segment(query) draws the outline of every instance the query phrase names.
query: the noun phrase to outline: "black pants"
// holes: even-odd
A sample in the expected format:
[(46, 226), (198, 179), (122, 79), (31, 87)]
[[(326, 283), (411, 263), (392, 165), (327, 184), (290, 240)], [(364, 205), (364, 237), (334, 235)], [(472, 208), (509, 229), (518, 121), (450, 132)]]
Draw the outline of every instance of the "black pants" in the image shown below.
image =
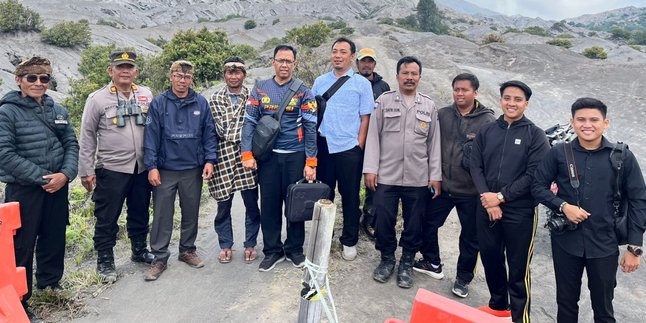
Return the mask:
[(318, 157), (317, 177), (331, 188), (330, 200), (334, 200), (336, 183), (338, 182), (338, 188), (342, 198), (343, 220), (343, 228), (340, 242), (346, 246), (354, 246), (358, 243), (360, 218), (359, 193), (362, 170), (363, 150), (358, 146), (346, 151), (330, 154), (325, 139), (319, 136), (317, 159)]
[(261, 228), (263, 235), (263, 253), (267, 256), (274, 253), (283, 253), (283, 249), (286, 254), (302, 254), (305, 234), (304, 222), (287, 222), (287, 238), (283, 246), (281, 239), (283, 212), (283, 206), (286, 199), (287, 187), (303, 178), (303, 171), (305, 164), (305, 152), (283, 153), (276, 153), (272, 152), (270, 157), (258, 165), (258, 174), (261, 197), (260, 212)]
[[(521, 323), (530, 322), (530, 294), (531, 290), (530, 265), (534, 247), (533, 243), (538, 219), (538, 214), (536, 208), (524, 207), (506, 207), (502, 205), (503, 218), (496, 222), (490, 222), (485, 209), (479, 205), (476, 215), (478, 241), (480, 248), (481, 258), (485, 271), (486, 280), (490, 294), (489, 306), (493, 309), (498, 310), (511, 309), (512, 322)], [(505, 253), (509, 275), (505, 266)]]
[(587, 274), (591, 300), (595, 323), (604, 323), (615, 322), (613, 306), (614, 290), (616, 286), (616, 275), (619, 253), (618, 251), (608, 257), (588, 259), (584, 257), (579, 257), (569, 254), (552, 240), (552, 251), (557, 291), (557, 302), (558, 306), (557, 323), (577, 323), (579, 309), (578, 305), (581, 289), (581, 279), (584, 268)]
[[(243, 245), (245, 248), (250, 247), (255, 247), (257, 242), (257, 237), (260, 227), (260, 211), (258, 205), (258, 187), (253, 188), (240, 191), (245, 207), (245, 240)], [(233, 239), (231, 207), (233, 202), (233, 192), (227, 200), (218, 202), (216, 216), (214, 220), (214, 227), (218, 237), (219, 245), (221, 249), (233, 247)]]
[(37, 266), (36, 275), (37, 287), (43, 288), (59, 282), (63, 275), (64, 270), (65, 238), (66, 226), (69, 222), (68, 184), (67, 184), (55, 193), (48, 193), (39, 186), (35, 185), (22, 185), (9, 183), (5, 189), (5, 202), (19, 202), (21, 226), (16, 232), (14, 239), (14, 249), (16, 261), (16, 266), (26, 268), (27, 283), (28, 291), (21, 301), (25, 309), (32, 293), (33, 275), (33, 260), (35, 249)]
[(110, 250), (115, 246), (118, 229), (117, 221), (121, 213), (124, 200), (127, 205), (127, 218), (126, 229), (131, 240), (146, 240), (148, 232), (149, 210), (152, 187), (148, 181), (148, 172), (130, 174), (111, 171), (103, 168), (95, 169), (96, 177), (96, 186), (92, 198), (95, 204), (94, 212), (96, 219), (94, 238), (94, 248), (98, 251), (105, 251)]
[(415, 254), (419, 249), (421, 245), (421, 224), (423, 215), (425, 208), (425, 202), (428, 192), (427, 187), (415, 187), (395, 186), (382, 184), (378, 184), (374, 197), (375, 197), (374, 204), (378, 215), (376, 220), (375, 235), (376, 239), (375, 246), (377, 250), (381, 251), (382, 255), (394, 255), (397, 247), (397, 240), (395, 227), (397, 220), (399, 202), (401, 199), (402, 205), (402, 212), (404, 223), (404, 228), (400, 238), (399, 243), (404, 253), (410, 253)]
[(478, 255), (478, 244), (476, 224), (476, 211), (480, 202), (478, 196), (458, 196), (442, 193), (439, 197), (433, 200), (429, 195), (427, 201), (423, 224), (423, 242), (421, 252), (425, 260), (437, 265), (441, 264), (440, 251), (438, 237), (439, 228), (442, 227), (451, 211), (455, 206), (461, 226), (459, 240), (459, 255), (457, 263), (457, 278), (468, 283), (473, 280), (477, 263)]

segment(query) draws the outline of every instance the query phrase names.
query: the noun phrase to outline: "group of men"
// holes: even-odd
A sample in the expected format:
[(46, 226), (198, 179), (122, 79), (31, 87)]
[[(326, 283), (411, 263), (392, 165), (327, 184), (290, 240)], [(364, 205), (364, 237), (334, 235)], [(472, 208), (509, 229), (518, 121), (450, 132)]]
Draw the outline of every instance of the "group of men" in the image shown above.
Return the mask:
[[(557, 284), (558, 322), (577, 322), (582, 271), (586, 268), (596, 322), (614, 322), (612, 302), (618, 256), (612, 207), (614, 171), (608, 157), (614, 146), (602, 136), (608, 124), (606, 105), (596, 99), (584, 98), (573, 103), (571, 123), (578, 136), (569, 152), (560, 145), (550, 148), (544, 132), (524, 115), (533, 91), (523, 81), (507, 81), (500, 86), (501, 117), (477, 100), (479, 81), (472, 73), (459, 74), (451, 81), (454, 103), (439, 110), (429, 96), (418, 91), (422, 73), (422, 61), (412, 56), (401, 57), (396, 66), (397, 90), (392, 90), (375, 71), (377, 54), (371, 47), (357, 51), (353, 40), (340, 37), (333, 42), (330, 58), (333, 70), (316, 78), (311, 90), (294, 77), (298, 51), (290, 45), (278, 45), (273, 52), (274, 77), (257, 82), (251, 90), (245, 86), (246, 63), (238, 57), (227, 58), (221, 67), (226, 85), (207, 99), (192, 89), (196, 69), (189, 61), (175, 61), (169, 69), (170, 88), (155, 99), (148, 88), (134, 84), (138, 71), (134, 51), (112, 52), (107, 70), (112, 82), (87, 97), (78, 143), (66, 110), (45, 94), (52, 72), (49, 60), (35, 56), (16, 67), (17, 91), (9, 92), (0, 102), (0, 179), (7, 184), (5, 201), (19, 201), (23, 226), (15, 236), (16, 263), (27, 268), (29, 294), (22, 299), (25, 310), (31, 293), (32, 259), (36, 250), (37, 288), (61, 289), (68, 209), (67, 187), (77, 174), (94, 201), (96, 221), (94, 243), (97, 254), (97, 272), (105, 283), (118, 280), (113, 254), (123, 203), (127, 203), (127, 229), (133, 261), (150, 264), (143, 277), (147, 281), (157, 280), (168, 267), (176, 194), (180, 197), (181, 223), (178, 260), (196, 268), (205, 266), (195, 247), (202, 183), (206, 179), (210, 195), (218, 202), (214, 225), (221, 251), (216, 259), (226, 265), (233, 259), (232, 204), (234, 192), (240, 192), (245, 208), (244, 262), (251, 263), (257, 258), (257, 235), (262, 230), (264, 256), (258, 270), (269, 271), (287, 258), (295, 267), (303, 267), (304, 222), (286, 222), (286, 241), (281, 236), (288, 185), (300, 180), (320, 180), (332, 188), (329, 198), (334, 200), (337, 184), (343, 205), (342, 259), (355, 260), (360, 227), (373, 238), (382, 257), (372, 277), (383, 284), (395, 273), (398, 238), (395, 229), (400, 201), (404, 223), (399, 243), (402, 249), (397, 270), (397, 285), (403, 288), (413, 287), (413, 270), (440, 280), (444, 277), (437, 233), (455, 207), (461, 226), (457, 271), (452, 291), (457, 297), (467, 297), (480, 254), (491, 298), (483, 310), (497, 316), (511, 317), (514, 322), (530, 322), (530, 266), (538, 218), (537, 202), (562, 212), (575, 229), (552, 235), (552, 248)], [(629, 202), (628, 247), (620, 263), (624, 272), (638, 269), (646, 217), (646, 188), (635, 156), (627, 149), (620, 188)], [(281, 108), (279, 134), (269, 154), (254, 157), (252, 149), (254, 130), (263, 116), (274, 116)], [(581, 186), (571, 187), (567, 157), (577, 161)], [(367, 190), (362, 213), (360, 206), (360, 186), (362, 175)], [(149, 209), (152, 196), (154, 220), (149, 233)], [(553, 181), (560, 187), (555, 195), (549, 188)]]

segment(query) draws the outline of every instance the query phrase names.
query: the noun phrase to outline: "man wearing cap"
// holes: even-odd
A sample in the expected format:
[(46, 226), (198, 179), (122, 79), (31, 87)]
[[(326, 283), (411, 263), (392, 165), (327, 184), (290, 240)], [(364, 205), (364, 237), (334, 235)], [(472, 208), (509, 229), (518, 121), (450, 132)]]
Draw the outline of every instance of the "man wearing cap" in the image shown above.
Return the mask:
[(143, 139), (146, 116), (153, 95), (149, 88), (132, 84), (138, 73), (135, 53), (128, 51), (117, 51), (110, 54), (110, 65), (107, 70), (112, 80), (109, 84), (89, 95), (85, 105), (81, 124), (79, 170), (83, 186), (89, 191), (94, 191), (92, 198), (95, 204), (94, 212), (96, 219), (94, 238), (94, 246), (97, 253), (97, 271), (103, 282), (114, 282), (118, 279), (114, 263), (113, 249), (119, 228), (117, 223), (124, 201), (127, 203), (127, 222), (126, 226), (132, 249), (131, 261), (147, 263), (152, 262), (153, 256), (148, 250), (146, 240), (148, 232), (149, 212), (151, 189), (143, 160)]
[(52, 100), (46, 93), (51, 76), (52, 68), (49, 60), (41, 57), (33, 57), (17, 65), (15, 72), (15, 81), (19, 90), (8, 92), (0, 102), (0, 180), (6, 184), (5, 193), (5, 202), (19, 202), (21, 227), (16, 232), (14, 238), (14, 252), (17, 267), (26, 267), (27, 284), (28, 290), (22, 299), (22, 304), (30, 319), (37, 319), (29, 309), (27, 304), (32, 292), (34, 248), (37, 261), (36, 284), (39, 289), (49, 287), (53, 290), (61, 289), (59, 282), (64, 272), (65, 232), (69, 217), (68, 200), (68, 183), (77, 176), (78, 143), (66, 109)]
[[(364, 48), (358, 51), (356, 63), (359, 73), (370, 81), (373, 92), (373, 96), (375, 100), (383, 93), (390, 90), (390, 87), (378, 73), (374, 72), (376, 65), (376, 60), (377, 56), (375, 50), (371, 48)], [(372, 203), (374, 192), (371, 190), (366, 188), (363, 209), (363, 217), (361, 221), (361, 228), (370, 238), (374, 238), (374, 228), (375, 222), (374, 217), (375, 211)]]
[(178, 260), (194, 268), (200, 268), (204, 266), (202, 259), (197, 255), (195, 243), (197, 235), (199, 210), (203, 181), (211, 178), (216, 161), (216, 152), (217, 140), (215, 136), (215, 125), (206, 99), (191, 89), (195, 72), (192, 62), (179, 60), (172, 63), (169, 78), (172, 86), (152, 102), (148, 116), (144, 140), (144, 161), (150, 184), (154, 186), (153, 197), (154, 216), (150, 238), (151, 250), (155, 257), (150, 267), (143, 276), (146, 281), (156, 280), (166, 268), (170, 253), (168, 249), (172, 234), (175, 198), (179, 192), (181, 214), (181, 228)]
[(233, 235), (231, 220), (231, 210), (234, 192), (239, 190), (244, 203), (246, 212), (244, 251), (244, 261), (249, 263), (256, 259), (257, 253), (254, 249), (260, 227), (260, 211), (258, 207), (258, 191), (255, 171), (243, 169), (240, 148), (245, 108), (245, 104), (249, 96), (249, 89), (243, 85), (246, 74), (245, 62), (240, 57), (232, 57), (224, 60), (224, 79), (227, 85), (212, 95), (209, 103), (215, 124), (218, 141), (217, 151), (218, 161), (215, 166), (214, 175), (208, 182), (209, 193), (217, 202), (217, 211), (214, 221), (214, 225), (218, 238), (221, 251), (218, 259), (220, 263), (229, 263), (232, 257)]

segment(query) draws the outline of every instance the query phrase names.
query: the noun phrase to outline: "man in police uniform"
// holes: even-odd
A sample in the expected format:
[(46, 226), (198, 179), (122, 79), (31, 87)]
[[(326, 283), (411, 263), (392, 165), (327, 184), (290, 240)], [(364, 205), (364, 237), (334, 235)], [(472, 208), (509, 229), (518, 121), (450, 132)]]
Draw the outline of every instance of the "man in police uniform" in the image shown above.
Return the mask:
[(94, 238), (94, 247), (98, 254), (97, 261), (97, 271), (104, 282), (115, 282), (117, 278), (114, 262), (113, 249), (115, 245), (118, 228), (117, 222), (125, 200), (127, 204), (127, 231), (132, 244), (132, 261), (151, 263), (154, 257), (148, 250), (146, 240), (148, 229), (151, 188), (143, 162), (143, 138), (147, 111), (153, 96), (149, 88), (132, 84), (138, 73), (135, 53), (128, 51), (117, 51), (110, 54), (110, 65), (107, 70), (112, 80), (108, 85), (90, 94), (86, 102), (81, 124), (79, 170), (83, 186), (89, 191), (95, 190), (92, 197), (95, 205), (96, 224)]
[(374, 271), (373, 279), (384, 284), (394, 272), (397, 243), (395, 227), (400, 199), (403, 206), (404, 229), (399, 242), (402, 250), (397, 277), (397, 286), (409, 289), (413, 284), (412, 269), (415, 255), (421, 245), (421, 227), (428, 189), (433, 188), (435, 198), (440, 193), (441, 169), (440, 134), (437, 110), (433, 101), (427, 96), (417, 91), (422, 69), (421, 62), (414, 57), (407, 56), (400, 59), (397, 64), (398, 91), (385, 92), (376, 100), (376, 110), (372, 113), (368, 131), (363, 170), (366, 186), (375, 192), (374, 203), (378, 213), (375, 231), (376, 241), (375, 246), (381, 253), (381, 262)]

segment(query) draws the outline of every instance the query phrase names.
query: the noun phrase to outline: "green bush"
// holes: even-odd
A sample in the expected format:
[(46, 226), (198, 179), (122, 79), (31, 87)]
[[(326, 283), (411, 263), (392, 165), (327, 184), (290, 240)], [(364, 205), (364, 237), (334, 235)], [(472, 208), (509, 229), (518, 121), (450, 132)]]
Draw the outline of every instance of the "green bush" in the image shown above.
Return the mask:
[(288, 31), (286, 36), (284, 40), (287, 42), (291, 42), (297, 44), (307, 47), (318, 47), (330, 38), (332, 31), (328, 25), (321, 21), (320, 21), (315, 24), (309, 25), (305, 25), (301, 27), (294, 28)]
[(607, 53), (602, 47), (596, 46), (592, 46), (592, 47), (584, 49), (583, 54), (585, 56), (592, 59), (606, 59), (607, 57)]
[(279, 45), (280, 45), (284, 43), (283, 39), (282, 39), (274, 37), (269, 39), (268, 39), (263, 43), (262, 48), (264, 50), (268, 49), (272, 49)]
[(352, 35), (354, 32), (355, 31), (354, 28), (350, 27), (343, 27), (345, 28), (341, 28), (339, 32), (340, 35)]
[(520, 33), (521, 31), (519, 29), (511, 27), (509, 27), (509, 29), (508, 27), (504, 33)]
[(253, 29), (257, 27), (257, 23), (253, 20), (246, 20), (244, 24), (244, 29), (247, 30)]
[(41, 38), (43, 42), (60, 47), (71, 47), (79, 45), (86, 46), (90, 44), (91, 40), (91, 33), (88, 20), (81, 20), (77, 22), (61, 22), (54, 25), (50, 28), (43, 31), (41, 35)]
[(536, 26), (532, 26), (524, 29), (523, 32), (534, 35), (539, 36), (547, 37), (548, 35), (548, 34), (543, 28)]
[(566, 33), (562, 34), (560, 34), (555, 37), (560, 38), (568, 38), (566, 39), (574, 38), (574, 36), (570, 34)]
[(118, 28), (118, 23), (110, 20), (106, 20), (102, 18), (97, 21), (97, 25), (102, 25), (109, 26), (114, 28)]
[(571, 48), (572, 46), (572, 41), (568, 39), (556, 38), (549, 40), (545, 44), (552, 45), (567, 48)]
[(486, 35), (482, 40), (482, 44), (497, 43), (504, 43), (504, 40), (501, 35), (493, 33)]
[(328, 27), (333, 30), (340, 29), (347, 27), (347, 23), (345, 21), (341, 20), (336, 20), (336, 21), (328, 23), (327, 24)]
[(393, 18), (387, 17), (381, 17), (377, 19), (377, 23), (379, 24), (394, 25), (395, 25), (395, 22)]
[(246, 44), (237, 44), (239, 45), (234, 45), (231, 49), (231, 56), (236, 56), (240, 57), (247, 62), (254, 61), (259, 59), (259, 55), (257, 50), (253, 46)]
[(0, 3), (0, 31), (3, 32), (28, 31), (40, 31), (42, 24), (42, 20), (39, 14), (25, 6), (16, 0), (7, 0)]
[(611, 38), (617, 40), (627, 40), (631, 38), (631, 34), (630, 32), (620, 28), (614, 28), (610, 31), (611, 35)]
[(637, 51), (641, 51), (641, 46), (639, 45), (630, 45), (628, 46)]
[(641, 45), (646, 45), (646, 30), (640, 30), (633, 32), (633, 33), (631, 37), (631, 42), (632, 44)]
[(153, 38), (146, 38), (147, 41), (157, 46), (158, 47), (163, 48), (166, 44), (168, 41), (160, 36), (159, 35), (157, 39)]

